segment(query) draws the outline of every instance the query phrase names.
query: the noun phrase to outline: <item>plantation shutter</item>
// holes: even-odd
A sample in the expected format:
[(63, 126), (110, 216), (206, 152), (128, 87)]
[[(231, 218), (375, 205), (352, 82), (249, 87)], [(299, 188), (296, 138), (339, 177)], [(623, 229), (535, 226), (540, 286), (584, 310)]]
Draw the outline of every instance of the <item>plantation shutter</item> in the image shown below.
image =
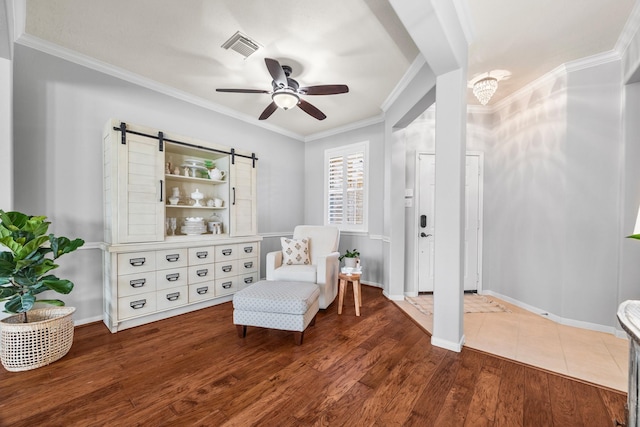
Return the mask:
[(365, 195), (365, 152), (362, 150), (343, 154), (330, 156), (328, 160), (328, 203), (327, 216), (328, 224), (360, 226), (364, 225)]

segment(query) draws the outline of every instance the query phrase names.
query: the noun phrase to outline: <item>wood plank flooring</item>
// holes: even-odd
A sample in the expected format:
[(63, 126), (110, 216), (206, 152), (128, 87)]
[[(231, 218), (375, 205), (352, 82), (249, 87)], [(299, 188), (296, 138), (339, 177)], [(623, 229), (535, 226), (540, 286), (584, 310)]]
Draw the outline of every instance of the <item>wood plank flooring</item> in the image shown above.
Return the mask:
[(577, 381), (467, 348), (458, 353), (431, 346), (430, 336), (410, 320), (397, 306), (383, 297), (380, 289), (363, 286), (362, 316), (355, 317), (353, 295), (347, 294), (342, 315), (337, 315), (336, 303), (319, 313), (315, 325), (306, 330), (302, 346), (295, 345), (293, 333), (249, 327), (246, 338), (238, 338), (232, 319), (232, 303), (226, 304), (112, 334), (100, 323), (77, 327), (73, 347), (66, 357), (46, 367), (15, 374), (0, 368), (0, 426), (401, 426), (612, 426), (625, 420), (626, 394)]

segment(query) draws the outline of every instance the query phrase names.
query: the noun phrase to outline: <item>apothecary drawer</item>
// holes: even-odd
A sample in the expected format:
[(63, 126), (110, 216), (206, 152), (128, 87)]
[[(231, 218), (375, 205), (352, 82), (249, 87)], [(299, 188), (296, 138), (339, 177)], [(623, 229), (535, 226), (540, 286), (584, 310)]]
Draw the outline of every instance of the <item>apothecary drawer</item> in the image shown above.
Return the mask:
[(219, 262), (229, 260), (234, 260), (238, 258), (238, 244), (230, 244), (228, 245), (219, 245), (215, 247), (215, 262)]
[(188, 283), (191, 284), (198, 283), (214, 279), (214, 274), (215, 266), (214, 262), (209, 264), (206, 264), (191, 266), (188, 269)]
[(157, 291), (156, 295), (157, 299), (157, 310), (163, 310), (187, 304), (189, 302), (188, 297), (188, 286), (181, 286), (179, 287), (165, 289)]
[(215, 258), (214, 259), (215, 251), (215, 247), (211, 246), (210, 247), (206, 247), (188, 248), (188, 259), (189, 265), (193, 265), (200, 264), (210, 263), (214, 262)]
[(118, 296), (123, 297), (148, 292), (152, 292), (156, 290), (156, 277), (155, 272), (142, 272), (133, 274), (118, 276)]
[(243, 274), (237, 277), (238, 285), (238, 290), (244, 289), (245, 288), (253, 284), (258, 282), (258, 272), (253, 272), (255, 273)]
[(169, 250), (156, 251), (156, 263), (157, 269), (165, 269), (182, 267), (186, 267), (188, 264), (188, 260), (187, 249), (173, 249)]
[(252, 242), (250, 243), (242, 243), (237, 245), (238, 249), (238, 258), (257, 257), (258, 255), (258, 242)]
[(215, 295), (220, 296), (230, 294), (238, 291), (238, 284), (237, 277), (227, 277), (229, 278), (219, 279), (215, 281)]
[(189, 285), (189, 302), (195, 302), (215, 298), (215, 285), (214, 281), (207, 281), (197, 284)]
[(165, 289), (173, 287), (182, 286), (186, 286), (188, 283), (188, 270), (186, 266), (181, 268), (170, 269), (164, 270), (160, 270), (156, 272), (156, 284), (157, 290)]
[(219, 262), (215, 263), (215, 269), (214, 276), (216, 279), (229, 277), (230, 276), (234, 276), (238, 274), (238, 262), (235, 260), (228, 260), (230, 261)]
[(150, 251), (146, 252), (126, 253), (118, 254), (118, 275), (125, 275), (135, 273), (153, 271), (156, 269), (156, 256), (154, 251)]
[(258, 269), (258, 259), (256, 258), (246, 258), (238, 260), (238, 274), (242, 274), (252, 272), (256, 272)]
[(118, 299), (118, 319), (124, 319), (148, 314), (156, 311), (156, 292), (149, 292), (141, 294), (135, 295)]

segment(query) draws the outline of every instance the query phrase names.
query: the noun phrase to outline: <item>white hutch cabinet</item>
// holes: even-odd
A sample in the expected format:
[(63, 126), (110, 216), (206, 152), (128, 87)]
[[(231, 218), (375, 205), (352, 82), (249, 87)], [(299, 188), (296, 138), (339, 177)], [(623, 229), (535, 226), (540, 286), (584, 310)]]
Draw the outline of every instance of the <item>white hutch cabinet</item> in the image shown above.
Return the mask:
[(110, 120), (105, 127), (103, 136), (104, 152), (104, 323), (113, 332), (231, 300), (234, 292), (258, 280), (261, 237), (257, 236), (256, 217), (256, 154), (237, 151), (232, 148), (176, 135), (171, 135), (149, 128)]

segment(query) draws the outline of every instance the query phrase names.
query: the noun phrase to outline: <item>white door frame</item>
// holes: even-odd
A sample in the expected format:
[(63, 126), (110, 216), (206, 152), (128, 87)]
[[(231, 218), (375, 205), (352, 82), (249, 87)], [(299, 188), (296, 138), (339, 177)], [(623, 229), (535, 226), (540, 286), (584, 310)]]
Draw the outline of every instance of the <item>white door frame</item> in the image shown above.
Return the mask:
[[(467, 151), (465, 156), (477, 156), (479, 168), (478, 209), (478, 220), (479, 224), (478, 235), (478, 272), (479, 273), (477, 294), (482, 294), (483, 290), (483, 274), (482, 270), (483, 248), (483, 231), (484, 227), (483, 222), (484, 166), (484, 153), (480, 151)], [(419, 161), (420, 155), (436, 155), (435, 151), (417, 151), (415, 158), (415, 179), (414, 192), (415, 196), (414, 223), (417, 227), (413, 237), (414, 241), (414, 265), (417, 272), (419, 266), (419, 227), (416, 225), (419, 224), (420, 216), (419, 208), (420, 204), (420, 186)], [(419, 274), (414, 274), (414, 295), (417, 295), (419, 291)]]

